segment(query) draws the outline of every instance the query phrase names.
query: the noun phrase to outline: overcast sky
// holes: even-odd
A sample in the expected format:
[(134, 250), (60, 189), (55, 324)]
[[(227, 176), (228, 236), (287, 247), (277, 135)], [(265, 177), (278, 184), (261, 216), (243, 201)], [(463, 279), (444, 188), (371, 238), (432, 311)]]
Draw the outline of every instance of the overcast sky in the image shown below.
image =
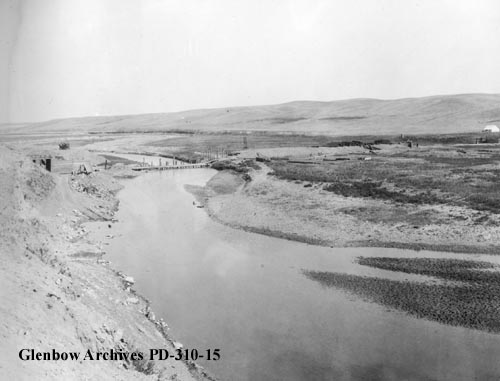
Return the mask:
[(500, 93), (500, 0), (161, 0), (0, 0), (0, 122), (38, 121), (72, 116), (127, 114), (177, 111), (186, 109), (279, 103), (296, 100), (330, 100), (361, 97), (392, 98), (475, 92)]

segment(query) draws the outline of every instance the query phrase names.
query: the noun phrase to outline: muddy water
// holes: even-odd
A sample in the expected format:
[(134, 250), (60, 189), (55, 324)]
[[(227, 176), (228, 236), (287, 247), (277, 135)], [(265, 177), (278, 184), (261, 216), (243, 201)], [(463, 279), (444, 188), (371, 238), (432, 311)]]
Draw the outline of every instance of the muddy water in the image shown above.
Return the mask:
[[(127, 182), (125, 189), (120, 192), (120, 209), (117, 215), (119, 221), (110, 229), (103, 227), (94, 234), (108, 244), (105, 248), (114, 267), (135, 277), (137, 290), (150, 299), (158, 317), (163, 317), (169, 324), (172, 335), (186, 347), (201, 350), (220, 348), (222, 357), (219, 361), (198, 362), (223, 380), (449, 380), (494, 379), (500, 378), (500, 336), (412, 318), (337, 290), (325, 288), (301, 275), (301, 269), (336, 271), (367, 275), (390, 276), (396, 279), (410, 279), (410, 275), (399, 275), (353, 264), (353, 259), (360, 255), (410, 256), (423, 255), (410, 251), (379, 249), (335, 249), (318, 247), (254, 234), (232, 229), (211, 221), (203, 210), (193, 206), (193, 197), (184, 190), (184, 184), (203, 184), (215, 173), (207, 168), (149, 173)], [(472, 257), (466, 255), (425, 253), (429, 256)], [(481, 256), (483, 260), (499, 261), (497, 257)], [(114, 239), (106, 239), (105, 234), (114, 234)]]

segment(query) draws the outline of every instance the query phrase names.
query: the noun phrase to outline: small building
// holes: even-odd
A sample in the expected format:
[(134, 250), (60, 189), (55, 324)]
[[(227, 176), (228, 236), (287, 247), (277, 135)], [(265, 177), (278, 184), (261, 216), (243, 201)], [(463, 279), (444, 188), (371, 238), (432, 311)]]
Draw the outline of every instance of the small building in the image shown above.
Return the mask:
[(52, 157), (50, 154), (46, 153), (33, 153), (29, 154), (29, 156), (34, 163), (44, 167), (46, 170), (50, 172), (52, 168)]
[(499, 133), (500, 131), (500, 129), (495, 125), (487, 125), (483, 130), (483, 132), (490, 133)]

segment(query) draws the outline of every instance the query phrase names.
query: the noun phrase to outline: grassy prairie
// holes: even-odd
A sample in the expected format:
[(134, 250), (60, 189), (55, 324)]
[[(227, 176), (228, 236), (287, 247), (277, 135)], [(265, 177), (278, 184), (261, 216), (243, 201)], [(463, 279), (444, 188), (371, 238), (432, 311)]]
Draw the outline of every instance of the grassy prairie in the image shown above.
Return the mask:
[(310, 164), (303, 164), (284, 161), (273, 161), (270, 165), (275, 175), (281, 179), (324, 183), (324, 189), (346, 197), (360, 197), (387, 200), (399, 203), (420, 204), (446, 204), (466, 207), (479, 211), (500, 212), (500, 194), (497, 189), (500, 179), (500, 149), (495, 145), (486, 150), (479, 145), (468, 146), (467, 151), (453, 147), (432, 146), (425, 148), (404, 150), (400, 149), (376, 151), (378, 155), (372, 155), (370, 161), (359, 160), (355, 157), (345, 161), (327, 161)]
[(410, 140), (424, 146), (440, 144), (444, 145), (455, 144), (473, 144), (480, 133), (472, 133), (443, 134), (425, 135), (350, 135), (334, 136), (299, 133), (275, 133), (268, 131), (251, 131), (244, 133), (233, 132), (217, 133), (184, 133), (176, 137), (157, 141), (148, 145), (160, 147), (166, 147), (188, 151), (203, 151), (208, 148), (217, 149), (215, 148), (237, 151), (245, 149), (244, 137), (247, 141), (247, 147), (253, 149), (284, 147), (304, 147), (317, 146), (321, 147), (336, 146), (340, 143), (358, 141), (369, 144), (385, 142), (391, 144), (396, 144)]
[(324, 145), (333, 140), (332, 138), (323, 136), (288, 134), (255, 133), (251, 134), (225, 133), (214, 133), (212, 134), (183, 134), (177, 137), (157, 141), (147, 145), (159, 147), (167, 147), (173, 151), (194, 153), (195, 152), (204, 152), (208, 149), (216, 150), (217, 149), (222, 149), (230, 151), (239, 151), (245, 149), (244, 139), (246, 138), (248, 148), (264, 148), (287, 147)]

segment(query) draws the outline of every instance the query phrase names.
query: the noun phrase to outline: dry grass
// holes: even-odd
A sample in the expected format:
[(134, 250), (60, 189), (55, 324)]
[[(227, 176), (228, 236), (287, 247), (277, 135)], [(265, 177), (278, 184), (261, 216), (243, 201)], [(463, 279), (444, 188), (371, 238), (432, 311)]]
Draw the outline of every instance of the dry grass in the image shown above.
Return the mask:
[[(90, 117), (55, 120), (34, 124), (22, 130), (29, 132), (92, 132), (96, 133), (137, 132), (173, 132), (177, 131), (202, 132), (230, 131), (235, 132), (262, 131), (303, 133), (336, 136), (345, 135), (346, 131), (353, 135), (364, 135), (367, 131), (379, 135), (417, 134), (442, 133), (463, 133), (472, 132), (485, 123), (496, 123), (500, 118), (500, 110), (498, 106), (500, 95), (494, 94), (464, 94), (390, 100), (356, 99), (325, 102), (298, 101), (277, 105), (196, 110), (175, 113)], [(7, 127), (3, 131), (12, 131), (15, 127)]]
[(497, 148), (485, 153), (472, 152), (463, 156), (457, 155), (456, 151), (442, 148), (423, 151), (408, 151), (403, 154), (399, 153), (381, 154), (368, 161), (353, 160), (338, 162), (321, 162), (317, 164), (301, 164), (284, 161), (274, 161), (270, 164), (276, 176), (282, 179), (326, 183), (324, 189), (346, 197), (363, 197), (412, 204), (447, 204), (467, 207), (480, 211), (488, 211), (500, 214), (500, 194), (497, 189), (500, 179), (500, 152)]

